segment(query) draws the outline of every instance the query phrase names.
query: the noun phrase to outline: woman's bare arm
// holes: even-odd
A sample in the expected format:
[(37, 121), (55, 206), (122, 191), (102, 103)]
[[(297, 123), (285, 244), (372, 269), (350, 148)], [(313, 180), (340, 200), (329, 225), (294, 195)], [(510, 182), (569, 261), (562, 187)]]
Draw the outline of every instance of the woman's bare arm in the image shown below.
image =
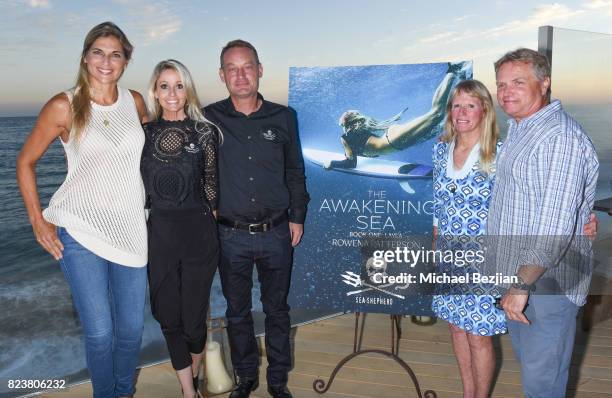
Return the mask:
[(39, 244), (57, 259), (61, 258), (63, 247), (57, 236), (55, 225), (48, 223), (43, 217), (36, 182), (36, 164), (46, 151), (51, 143), (59, 137), (66, 143), (70, 138), (71, 116), (71, 105), (65, 94), (60, 93), (49, 100), (42, 109), (31, 133), (24, 144), (17, 160), (17, 180), (34, 233)]
[(138, 92), (134, 90), (130, 90), (135, 102), (140, 122), (145, 124), (148, 120), (148, 114), (146, 105), (144, 100), (141, 94)]

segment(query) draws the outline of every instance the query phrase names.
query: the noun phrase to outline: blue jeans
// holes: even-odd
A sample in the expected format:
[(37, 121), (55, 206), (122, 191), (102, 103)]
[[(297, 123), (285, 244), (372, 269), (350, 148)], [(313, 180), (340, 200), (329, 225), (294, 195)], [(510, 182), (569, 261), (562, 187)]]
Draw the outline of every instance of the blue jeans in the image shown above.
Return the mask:
[(106, 260), (92, 253), (72, 238), (64, 228), (58, 228), (58, 236), (64, 246), (63, 257), (60, 262), (63, 271), (71, 290), (72, 298), (80, 319), (84, 336), (87, 366), (91, 376), (94, 398), (111, 398), (128, 396), (134, 393), (134, 379), (140, 348), (143, 329), (145, 294), (147, 279), (146, 267), (139, 268), (123, 266)]
[(221, 259), (219, 267), (223, 293), (227, 302), (226, 316), (228, 323), (228, 333), (231, 350), (231, 357), (234, 370), (239, 377), (256, 377), (258, 373), (259, 353), (254, 332), (253, 318), (251, 313), (252, 303), (251, 297), (253, 266), (257, 267), (258, 278), (260, 283), (262, 304), (265, 315), (265, 341), (268, 364), (267, 379), (269, 385), (285, 385), (292, 362), (290, 340), (290, 326), (289, 307), (287, 300), (290, 284), (293, 252), (288, 224), (286, 221), (269, 231), (250, 234), (249, 232), (219, 225), (219, 233), (221, 248)]
[(578, 307), (563, 295), (540, 295), (534, 294), (529, 297), (529, 301), (524, 313), (531, 323), (527, 325), (519, 322), (508, 320), (508, 327), (514, 352), (521, 367), (521, 376), (524, 393), (526, 398), (561, 398), (566, 396), (566, 389), (574, 342)]

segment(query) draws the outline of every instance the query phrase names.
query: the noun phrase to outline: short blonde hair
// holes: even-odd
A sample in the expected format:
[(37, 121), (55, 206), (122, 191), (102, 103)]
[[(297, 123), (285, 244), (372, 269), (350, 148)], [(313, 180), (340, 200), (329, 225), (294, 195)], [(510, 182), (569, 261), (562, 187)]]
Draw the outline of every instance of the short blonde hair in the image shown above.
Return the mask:
[(551, 66), (547, 57), (536, 51), (525, 48), (520, 48), (506, 53), (494, 63), (495, 73), (497, 74), (502, 65), (509, 62), (517, 62), (530, 64), (532, 66), (535, 77), (540, 81), (544, 80), (551, 77)]

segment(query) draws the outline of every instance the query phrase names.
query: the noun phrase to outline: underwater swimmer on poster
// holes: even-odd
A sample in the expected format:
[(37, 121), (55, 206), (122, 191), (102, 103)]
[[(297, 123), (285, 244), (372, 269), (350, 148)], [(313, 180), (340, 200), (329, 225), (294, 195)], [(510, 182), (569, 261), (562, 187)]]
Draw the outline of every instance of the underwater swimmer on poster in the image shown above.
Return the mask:
[(357, 166), (357, 156), (373, 157), (405, 149), (410, 146), (433, 138), (438, 131), (437, 127), (443, 122), (445, 115), (445, 108), (450, 92), (459, 81), (472, 78), (471, 62), (467, 62), (450, 63), (446, 74), (435, 91), (432, 101), (432, 107), (428, 112), (403, 124), (394, 124), (408, 108), (406, 108), (396, 115), (383, 121), (378, 121), (355, 110), (348, 110), (341, 115), (339, 122), (344, 131), (340, 138), (346, 158), (342, 160), (332, 160), (325, 164), (325, 169), (340, 168), (351, 169)]

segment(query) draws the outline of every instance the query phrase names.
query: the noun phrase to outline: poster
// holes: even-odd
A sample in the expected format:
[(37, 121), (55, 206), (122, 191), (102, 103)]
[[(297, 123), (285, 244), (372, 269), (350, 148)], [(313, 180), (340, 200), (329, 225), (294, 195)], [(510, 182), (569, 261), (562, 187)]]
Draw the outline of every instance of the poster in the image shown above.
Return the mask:
[(303, 240), (295, 255), (290, 302), (293, 307), (402, 314), (430, 314), (430, 290), (434, 284), (419, 283), (418, 274), (427, 273), (427, 263), (410, 256), (431, 248), (432, 236), (432, 146), (443, 130), (446, 102), (453, 87), (460, 81), (472, 77), (472, 63), (467, 62), (399, 65), (325, 67), (294, 67), (290, 69), (289, 104), (297, 113), (300, 136), (306, 170), (308, 192), (311, 196)]

